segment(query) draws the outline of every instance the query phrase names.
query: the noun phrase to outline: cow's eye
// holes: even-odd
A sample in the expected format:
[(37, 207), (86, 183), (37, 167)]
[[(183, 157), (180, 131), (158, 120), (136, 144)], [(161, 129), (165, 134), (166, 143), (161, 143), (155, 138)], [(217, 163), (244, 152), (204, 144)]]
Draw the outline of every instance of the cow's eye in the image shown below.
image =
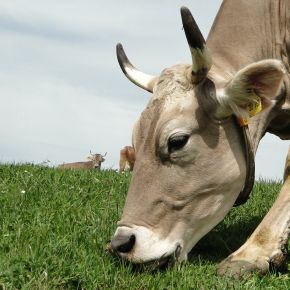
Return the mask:
[(184, 147), (186, 144), (189, 138), (189, 135), (177, 135), (169, 138), (168, 143), (168, 152), (171, 153), (172, 153)]

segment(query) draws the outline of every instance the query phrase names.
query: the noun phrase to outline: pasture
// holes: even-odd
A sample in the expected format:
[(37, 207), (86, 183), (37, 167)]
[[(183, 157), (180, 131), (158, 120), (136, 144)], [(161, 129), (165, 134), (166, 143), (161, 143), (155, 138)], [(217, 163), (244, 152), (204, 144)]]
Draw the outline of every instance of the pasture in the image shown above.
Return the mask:
[(166, 270), (151, 272), (148, 269), (141, 271), (113, 257), (105, 251), (105, 245), (110, 239), (121, 213), (130, 178), (130, 173), (120, 174), (112, 170), (96, 171), (64, 170), (26, 164), (22, 165), (0, 165), (0, 289), (196, 289), (290, 289), (289, 272), (271, 272), (264, 277), (254, 276), (241, 281), (237, 281), (215, 276), (216, 265), (230, 253), (241, 245), (258, 224), (271, 205), (281, 185), (279, 182), (269, 182), (261, 181), (256, 184), (250, 199), (245, 205), (232, 209), (226, 219), (197, 244), (187, 263), (177, 264)]

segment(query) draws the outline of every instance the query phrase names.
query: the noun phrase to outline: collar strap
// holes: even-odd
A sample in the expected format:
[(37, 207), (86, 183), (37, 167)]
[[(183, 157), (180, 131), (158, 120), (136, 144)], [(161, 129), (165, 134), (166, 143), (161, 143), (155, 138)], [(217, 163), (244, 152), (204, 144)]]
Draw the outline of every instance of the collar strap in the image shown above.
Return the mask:
[(262, 111), (262, 102), (260, 97), (253, 91), (252, 94), (253, 101), (246, 107), (249, 117), (248, 119), (240, 118), (237, 120), (240, 128), (242, 129), (242, 133), (244, 142), (245, 155), (246, 163), (246, 177), (245, 184), (243, 189), (240, 193), (234, 205), (235, 206), (241, 205), (247, 201), (252, 190), (254, 184), (255, 178), (255, 159), (253, 150), (252, 146), (252, 142), (250, 134), (248, 125), (249, 123), (249, 119), (257, 114)]
[(255, 177), (255, 165), (254, 154), (252, 146), (251, 138), (249, 130), (248, 125), (245, 125), (241, 127), (243, 136), (245, 153), (246, 165), (246, 175), (245, 184), (243, 189), (240, 193), (236, 201), (235, 202), (234, 206), (238, 206), (246, 202), (248, 199), (254, 185)]

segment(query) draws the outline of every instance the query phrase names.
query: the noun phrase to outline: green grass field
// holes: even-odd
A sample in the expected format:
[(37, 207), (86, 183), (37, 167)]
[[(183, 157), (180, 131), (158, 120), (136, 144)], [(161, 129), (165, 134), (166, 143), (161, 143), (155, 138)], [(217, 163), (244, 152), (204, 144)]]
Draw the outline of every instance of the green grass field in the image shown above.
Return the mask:
[(270, 273), (264, 277), (254, 276), (243, 281), (233, 281), (227, 278), (217, 277), (215, 273), (217, 264), (224, 258), (243, 243), (257, 225), (273, 202), (282, 184), (271, 182), (257, 182), (250, 200), (244, 205), (231, 211), (224, 221), (198, 243), (193, 251), (187, 263), (177, 264), (165, 271), (150, 272), (146, 271), (136, 271), (132, 265), (128, 265), (108, 254), (105, 250), (106, 243), (110, 240), (122, 211), (125, 195), (129, 184), (130, 174), (120, 174), (114, 171), (69, 171), (30, 165), (0, 165), (0, 289), (290, 289), (289, 273)]

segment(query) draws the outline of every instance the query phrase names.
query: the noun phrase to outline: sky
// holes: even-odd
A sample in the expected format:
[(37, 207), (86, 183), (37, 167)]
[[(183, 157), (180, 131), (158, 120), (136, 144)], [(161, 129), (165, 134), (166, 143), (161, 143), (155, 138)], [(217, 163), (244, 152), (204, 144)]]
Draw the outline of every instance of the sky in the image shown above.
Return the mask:
[[(118, 168), (119, 152), (123, 146), (130, 145), (133, 125), (149, 100), (150, 94), (129, 82), (123, 74), (117, 62), (115, 50), (116, 43), (121, 42), (131, 62), (141, 70), (152, 75), (157, 75), (165, 68), (177, 63), (190, 63), (191, 58), (182, 27), (180, 15), (180, 6), (187, 6), (194, 16), (204, 36), (206, 37), (222, 0), (159, 1), (65, 0), (25, 0), (0, 1), (0, 101), (0, 131), (2, 136), (0, 144), (0, 162), (27, 162), (40, 163), (48, 159), (53, 167), (64, 162), (84, 161), (91, 151), (95, 153), (107, 154), (103, 168)], [(284, 162), (290, 141), (282, 141), (272, 135), (266, 135), (260, 145), (256, 160), (256, 177), (282, 179)]]

